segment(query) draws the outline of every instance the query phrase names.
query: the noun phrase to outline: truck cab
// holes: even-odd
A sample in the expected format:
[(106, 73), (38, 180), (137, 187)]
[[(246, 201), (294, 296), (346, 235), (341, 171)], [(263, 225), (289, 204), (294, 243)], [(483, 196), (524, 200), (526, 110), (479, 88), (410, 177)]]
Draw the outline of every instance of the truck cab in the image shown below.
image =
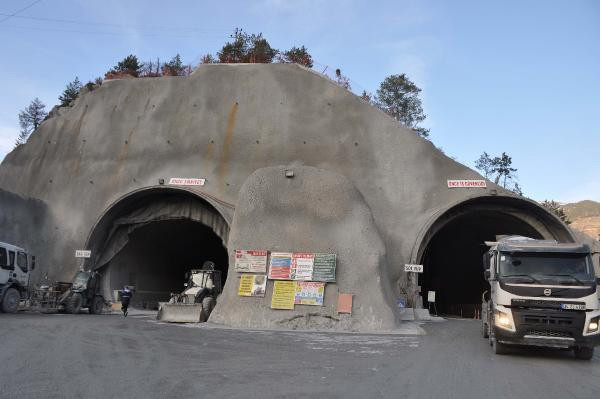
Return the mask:
[(525, 345), (573, 349), (577, 358), (590, 360), (593, 356), (594, 347), (600, 344), (600, 306), (598, 292), (598, 280), (595, 275), (589, 247), (585, 244), (561, 243), (550, 240), (536, 240), (524, 237), (508, 237), (496, 242), (485, 242), (491, 248), (484, 255), (484, 274), (490, 285), (490, 291), (484, 293), (482, 308), (483, 336), (488, 338), (497, 355), (506, 353), (509, 345)]
[(27, 298), (30, 275), (35, 266), (35, 257), (28, 254), (26, 250), (17, 246), (0, 241), (0, 311), (7, 313), (13, 313), (17, 311), (20, 300)]

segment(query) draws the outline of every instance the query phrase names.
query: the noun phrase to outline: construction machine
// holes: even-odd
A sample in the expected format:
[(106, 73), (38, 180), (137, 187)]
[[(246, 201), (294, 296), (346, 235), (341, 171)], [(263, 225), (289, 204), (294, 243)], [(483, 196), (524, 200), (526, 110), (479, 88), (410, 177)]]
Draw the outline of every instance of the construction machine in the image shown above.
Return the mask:
[(206, 322), (216, 303), (216, 300), (222, 289), (221, 282), (221, 272), (215, 269), (215, 263), (208, 261), (203, 264), (202, 269), (191, 269), (185, 276), (184, 291), (180, 293), (172, 293), (169, 302), (159, 302), (159, 308), (157, 316), (158, 320), (177, 323), (191, 323)]
[(30, 305), (32, 309), (44, 312), (50, 312), (63, 311), (70, 314), (78, 314), (82, 308), (87, 308), (90, 314), (101, 314), (104, 306), (104, 299), (101, 293), (100, 284), (100, 274), (94, 271), (80, 271), (75, 276), (72, 282), (56, 282), (51, 285), (42, 285), (31, 291)]

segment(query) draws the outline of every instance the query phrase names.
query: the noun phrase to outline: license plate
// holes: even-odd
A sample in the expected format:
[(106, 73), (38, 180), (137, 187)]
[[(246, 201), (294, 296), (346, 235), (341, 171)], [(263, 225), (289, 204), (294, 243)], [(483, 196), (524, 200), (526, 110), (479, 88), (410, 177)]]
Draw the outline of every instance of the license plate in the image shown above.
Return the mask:
[(568, 310), (585, 310), (586, 308), (585, 304), (561, 304), (560, 307), (561, 309)]

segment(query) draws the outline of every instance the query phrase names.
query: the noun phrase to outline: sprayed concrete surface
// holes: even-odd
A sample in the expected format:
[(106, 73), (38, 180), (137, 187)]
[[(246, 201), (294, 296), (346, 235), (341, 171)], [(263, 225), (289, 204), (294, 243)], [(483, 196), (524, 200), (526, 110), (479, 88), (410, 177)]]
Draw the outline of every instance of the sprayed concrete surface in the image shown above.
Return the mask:
[[(225, 244), (230, 255), (241, 244), (263, 244), (269, 250), (276, 248), (313, 252), (322, 248), (340, 249), (339, 277), (347, 283), (357, 276), (343, 274), (358, 270), (348, 256), (357, 252), (371, 274), (367, 284), (341, 287), (355, 289), (357, 312), (366, 320), (349, 324), (364, 331), (390, 327), (398, 321), (395, 299), (411, 295), (403, 264), (420, 262), (430, 237), (457, 213), (452, 210), (469, 211), (469, 205), (490, 206), (501, 218), (522, 220), (536, 230), (540, 237), (571, 241), (573, 236), (557, 218), (538, 205), (488, 182), (486, 188), (447, 189), (447, 179), (482, 179), (479, 174), (447, 157), (429, 142), (323, 76), (294, 64), (201, 65), (191, 76), (113, 80), (81, 95), (71, 107), (59, 109), (55, 115), (44, 122), (25, 144), (8, 154), (0, 166), (0, 188), (11, 195), (0, 195), (0, 221), (17, 205), (25, 211), (43, 205), (43, 222), (37, 223), (25, 218), (1, 228), (0, 240), (19, 244), (38, 256), (34, 281), (48, 274), (48, 279), (69, 280), (82, 264), (73, 256), (75, 249), (92, 249), (92, 257), (85, 266), (95, 268), (105, 246), (99, 231), (110, 230), (112, 222), (133, 206), (151, 206), (149, 192), (178, 192), (168, 184), (170, 177), (206, 178), (205, 186), (178, 188), (207, 202), (230, 224), (235, 218), (238, 203), (243, 211), (229, 233), (237, 239)], [(265, 198), (265, 192), (252, 189), (253, 172), (269, 167), (302, 168), (306, 165), (335, 176), (316, 190), (317, 180), (306, 186), (313, 192), (298, 193), (306, 208), (291, 209), (300, 203), (269, 198), (271, 209), (249, 212), (254, 193)], [(260, 226), (263, 215), (278, 216), (297, 231), (270, 242), (253, 237), (252, 225)], [(237, 306), (218, 306), (214, 316), (242, 325)], [(301, 218), (315, 214), (320, 208), (345, 210), (337, 218), (317, 217), (311, 225)], [(265, 174), (264, 185), (281, 193), (280, 176)], [(341, 182), (353, 192), (348, 200), (332, 195)], [(345, 223), (346, 233), (339, 237), (323, 238), (327, 228), (338, 233)], [(319, 198), (329, 198), (333, 203), (322, 204)], [(234, 290), (226, 283), (227, 296)], [(352, 241), (353, 249), (342, 249)]]
[(0, 398), (105, 398), (109, 397), (154, 398), (179, 397), (252, 398), (472, 398), (592, 398), (600, 395), (600, 357), (597, 353), (591, 362), (575, 360), (572, 352), (553, 350), (517, 350), (506, 356), (494, 356), (486, 340), (480, 338), (480, 323), (468, 319), (422, 324), (428, 335), (310, 333), (282, 331), (258, 331), (180, 326), (159, 323), (144, 315), (125, 318), (115, 315), (98, 316), (84, 315), (44, 315), (20, 313), (15, 315), (2, 315), (0, 328), (3, 344), (0, 353)]

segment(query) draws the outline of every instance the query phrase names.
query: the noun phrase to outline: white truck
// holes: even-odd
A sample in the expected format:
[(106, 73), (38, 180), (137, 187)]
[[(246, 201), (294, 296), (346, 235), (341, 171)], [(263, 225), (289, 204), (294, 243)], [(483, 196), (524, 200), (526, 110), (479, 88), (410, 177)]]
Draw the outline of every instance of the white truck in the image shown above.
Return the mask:
[(0, 312), (13, 313), (17, 311), (20, 301), (27, 298), (29, 285), (30, 273), (35, 268), (35, 257), (30, 255), (22, 248), (8, 243), (0, 242)]
[(488, 338), (496, 354), (505, 354), (511, 344), (573, 349), (577, 358), (588, 360), (593, 357), (594, 347), (600, 344), (600, 307), (598, 291), (599, 280), (595, 275), (589, 247), (584, 244), (564, 243), (548, 240), (538, 240), (517, 236), (503, 238), (496, 242), (485, 242), (491, 248), (484, 255), (484, 274), (490, 285), (490, 291), (483, 294), (482, 317), (484, 338)]

